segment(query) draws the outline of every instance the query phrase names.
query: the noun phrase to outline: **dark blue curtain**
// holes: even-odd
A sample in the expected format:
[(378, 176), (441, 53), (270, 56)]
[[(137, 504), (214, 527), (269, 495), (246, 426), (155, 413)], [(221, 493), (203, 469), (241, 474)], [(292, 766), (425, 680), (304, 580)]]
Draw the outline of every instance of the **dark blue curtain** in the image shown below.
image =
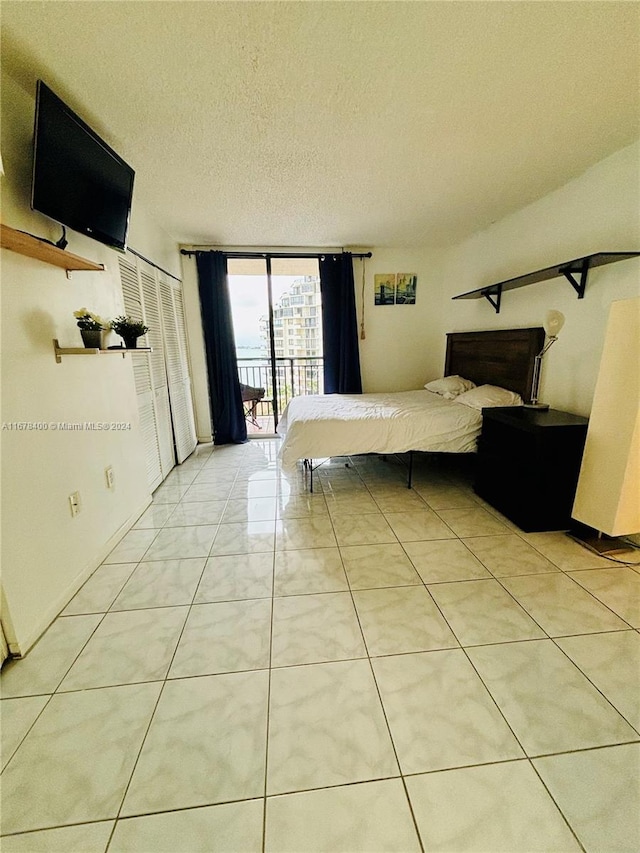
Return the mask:
[(247, 441), (247, 433), (238, 374), (234, 335), (227, 277), (227, 261), (222, 251), (196, 252), (199, 288), (208, 373), (210, 404), (215, 444), (241, 443)]
[(324, 393), (362, 393), (360, 366), (352, 255), (346, 252), (338, 255), (328, 255), (320, 258), (319, 262), (322, 303), (324, 376)]

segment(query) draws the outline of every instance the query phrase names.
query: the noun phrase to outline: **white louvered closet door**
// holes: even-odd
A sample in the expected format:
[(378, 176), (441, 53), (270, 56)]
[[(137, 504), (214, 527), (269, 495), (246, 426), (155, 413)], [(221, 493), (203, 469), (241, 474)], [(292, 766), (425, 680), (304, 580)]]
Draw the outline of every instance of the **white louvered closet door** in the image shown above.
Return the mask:
[(165, 363), (161, 308), (155, 272), (151, 267), (149, 271), (144, 264), (140, 264), (140, 280), (143, 300), (144, 322), (149, 328), (147, 335), (147, 343), (154, 351), (147, 356), (149, 360), (158, 443), (160, 456), (162, 479), (166, 477), (175, 464), (174, 440), (172, 430), (168, 383)]
[(197, 444), (191, 390), (186, 330), (181, 283), (172, 281), (163, 274), (159, 272), (158, 281), (161, 301), (165, 354), (168, 375), (169, 395), (176, 453), (178, 462), (184, 461), (193, 451)]
[[(147, 479), (150, 490), (152, 491), (163, 481), (162, 465), (156, 418), (150, 360), (148, 355), (131, 356), (144, 447)], [(143, 318), (142, 301), (137, 266), (126, 258), (120, 257), (119, 262), (125, 312), (133, 317)]]

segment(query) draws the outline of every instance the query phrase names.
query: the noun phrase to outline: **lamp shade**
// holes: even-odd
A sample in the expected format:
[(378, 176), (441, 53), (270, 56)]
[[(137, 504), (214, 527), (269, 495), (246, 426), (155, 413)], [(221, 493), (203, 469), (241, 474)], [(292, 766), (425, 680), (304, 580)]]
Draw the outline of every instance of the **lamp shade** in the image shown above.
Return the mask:
[(640, 298), (612, 302), (611, 306), (598, 378), (595, 391), (580, 474), (572, 514), (573, 518), (602, 533), (614, 537), (640, 533)]
[(551, 337), (557, 337), (565, 322), (565, 317), (560, 311), (552, 309), (548, 311), (543, 325), (546, 333)]

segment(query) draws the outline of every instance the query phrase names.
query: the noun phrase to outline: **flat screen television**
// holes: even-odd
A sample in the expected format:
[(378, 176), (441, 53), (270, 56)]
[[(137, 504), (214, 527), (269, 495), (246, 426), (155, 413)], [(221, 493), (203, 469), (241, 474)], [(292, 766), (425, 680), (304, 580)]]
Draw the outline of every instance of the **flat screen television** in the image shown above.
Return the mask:
[(37, 86), (31, 207), (61, 224), (117, 249), (124, 250), (126, 246), (132, 199), (134, 170), (113, 150), (40, 79)]

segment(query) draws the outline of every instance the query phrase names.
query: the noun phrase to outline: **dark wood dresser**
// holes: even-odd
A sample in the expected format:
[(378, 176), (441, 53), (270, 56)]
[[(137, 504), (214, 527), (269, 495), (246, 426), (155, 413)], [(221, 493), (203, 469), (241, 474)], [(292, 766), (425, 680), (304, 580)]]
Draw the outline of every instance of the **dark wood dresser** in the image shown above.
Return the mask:
[(543, 411), (522, 407), (484, 408), (482, 432), (479, 438), (475, 492), (525, 532), (568, 529), (587, 430), (588, 420), (580, 416), (551, 409)]

